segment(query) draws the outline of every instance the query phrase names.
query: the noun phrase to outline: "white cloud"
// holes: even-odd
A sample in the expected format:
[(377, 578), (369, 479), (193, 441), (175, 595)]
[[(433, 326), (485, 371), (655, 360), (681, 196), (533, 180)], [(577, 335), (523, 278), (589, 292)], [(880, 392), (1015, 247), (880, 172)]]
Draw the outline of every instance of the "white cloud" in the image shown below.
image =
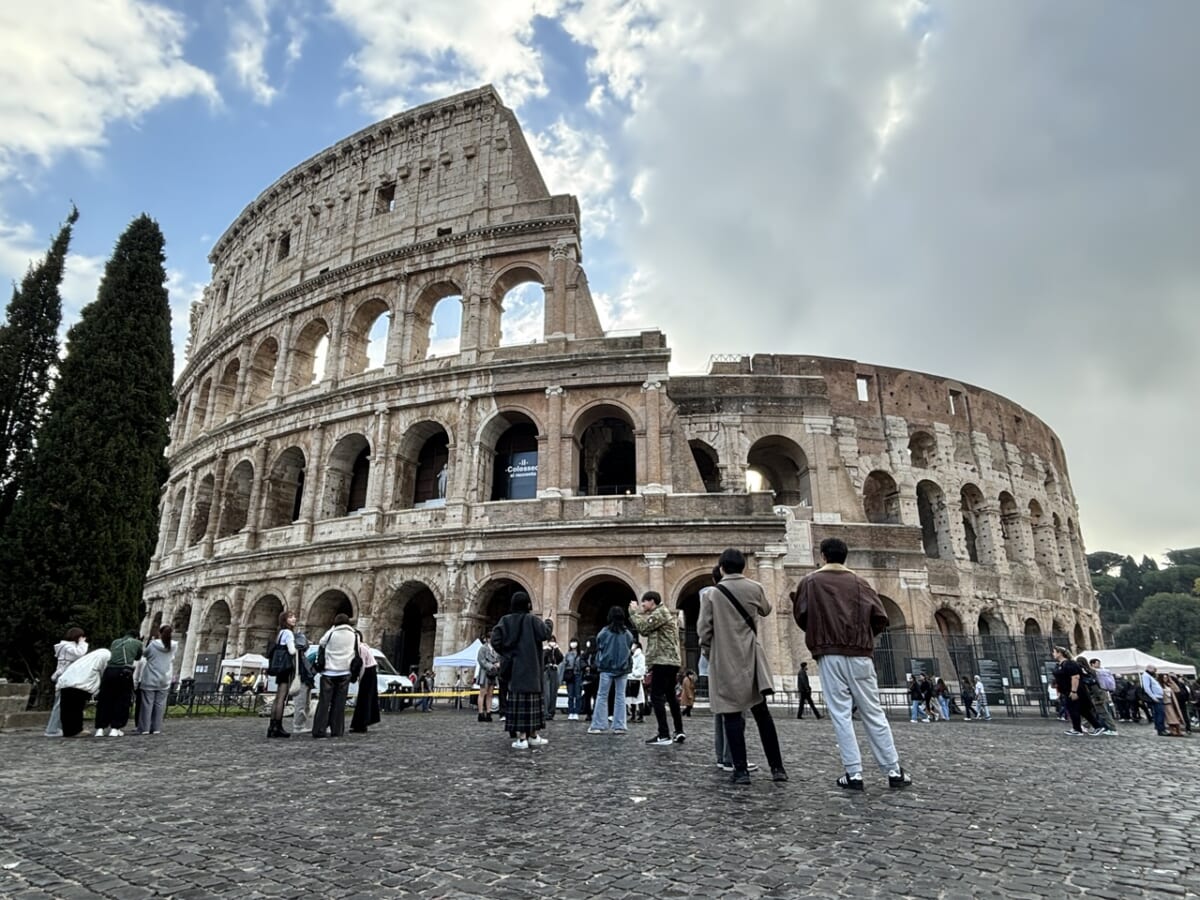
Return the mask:
[(0, 82), (8, 86), (0, 95), (0, 178), (13, 175), (21, 157), (32, 156), (45, 165), (64, 151), (90, 152), (104, 145), (106, 129), (115, 121), (134, 121), (164, 101), (199, 95), (214, 103), (219, 100), (213, 77), (183, 59), (184, 23), (179, 15), (160, 5), (132, 0), (91, 0), (87, 4), (62, 0), (47, 0), (34, 4), (0, 3)]
[[(254, 100), (261, 105), (271, 105), (278, 91), (271, 85), (266, 69), (266, 55), (271, 36), (269, 17), (271, 2), (267, 0), (248, 0), (243, 8), (233, 15), (230, 26), (230, 41), (227, 58), (241, 87), (249, 92)], [(294, 51), (299, 54), (299, 47)]]
[(614, 167), (608, 156), (608, 147), (601, 135), (572, 128), (561, 118), (546, 130), (531, 137), (531, 149), (551, 193), (571, 193), (577, 196), (581, 206), (583, 237), (603, 237), (617, 215), (612, 194), (615, 181)]
[(615, 332), (639, 330), (647, 326), (642, 313), (644, 301), (649, 293), (655, 286), (651, 277), (644, 270), (636, 270), (624, 282), (619, 292), (613, 295), (600, 291), (593, 294), (593, 299), (602, 326), (606, 332)]
[(349, 62), (359, 81), (351, 93), (370, 113), (382, 117), (426, 101), (490, 83), (495, 84), (507, 104), (516, 109), (529, 99), (547, 94), (539, 54), (532, 44), (534, 16), (553, 16), (557, 11), (561, 0), (459, 0), (453, 3), (400, 4), (375, 0), (330, 0), (333, 15), (363, 43)]

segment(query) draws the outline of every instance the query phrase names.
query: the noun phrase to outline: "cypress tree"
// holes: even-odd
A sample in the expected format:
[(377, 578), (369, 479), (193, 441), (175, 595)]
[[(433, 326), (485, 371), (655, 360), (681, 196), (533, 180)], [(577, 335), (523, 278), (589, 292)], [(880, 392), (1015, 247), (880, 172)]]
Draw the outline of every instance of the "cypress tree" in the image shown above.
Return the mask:
[(171, 388), (173, 361), (162, 235), (157, 224), (144, 215), (134, 221), (118, 241), (94, 300), (67, 334), (67, 346), (34, 457), (0, 547), (0, 567), (10, 575), (5, 595), (8, 614), (0, 649), (11, 671), (38, 679), (50, 665), (50, 648), (68, 622), (82, 625), (94, 646), (102, 646), (138, 622), (142, 587), (157, 534), (159, 493), (167, 472), (164, 455), (173, 403)]
[(0, 533), (10, 513), (32, 454), (36, 435), (43, 419), (58, 351), (58, 330), (61, 323), (61, 303), (60, 288), (73, 224), (78, 220), (78, 211), (73, 207), (66, 224), (62, 226), (44, 259), (29, 268), (19, 288), (15, 288), (6, 312), (6, 322), (0, 329)]

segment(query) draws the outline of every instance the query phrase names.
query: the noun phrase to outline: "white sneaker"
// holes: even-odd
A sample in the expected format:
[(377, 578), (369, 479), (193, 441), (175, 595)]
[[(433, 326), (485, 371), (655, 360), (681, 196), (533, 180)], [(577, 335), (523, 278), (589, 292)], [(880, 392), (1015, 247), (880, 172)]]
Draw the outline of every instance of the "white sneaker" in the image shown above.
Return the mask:
[(63, 733), (60, 729), (59, 731), (49, 732), (45, 732), (43, 736), (50, 737), (63, 737)]
[(160, 731), (153, 731), (149, 733), (153, 735), (159, 735), (163, 733)]
[(109, 730), (109, 737), (123, 737), (124, 735), (123, 730), (114, 728)]
[(529, 738), (527, 742), (529, 746), (543, 746), (549, 743), (548, 739), (538, 736), (539, 737)]
[(105, 736), (105, 729), (96, 729), (93, 736), (98, 738)]
[(513, 749), (523, 750), (529, 748), (529, 744), (527, 740), (518, 740), (513, 741), (511, 745)]

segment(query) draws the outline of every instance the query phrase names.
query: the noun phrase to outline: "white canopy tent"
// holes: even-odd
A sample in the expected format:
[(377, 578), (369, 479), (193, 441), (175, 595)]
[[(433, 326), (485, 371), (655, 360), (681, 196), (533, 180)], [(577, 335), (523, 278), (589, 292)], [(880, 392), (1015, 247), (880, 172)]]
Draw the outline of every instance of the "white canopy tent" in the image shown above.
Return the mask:
[(478, 653), (482, 645), (481, 640), (476, 639), (471, 645), (451, 655), (435, 657), (433, 665), (437, 667), (469, 668), (474, 669), (477, 664)]
[(265, 670), (268, 664), (268, 660), (262, 655), (251, 653), (246, 653), (239, 657), (221, 660), (221, 668), (239, 670), (261, 669)]
[(1089, 660), (1099, 658), (1104, 668), (1119, 675), (1143, 673), (1147, 665), (1154, 664), (1158, 673), (1168, 673), (1178, 675), (1196, 675), (1195, 666), (1166, 661), (1134, 648), (1123, 648), (1106, 650), (1084, 652), (1080, 654)]

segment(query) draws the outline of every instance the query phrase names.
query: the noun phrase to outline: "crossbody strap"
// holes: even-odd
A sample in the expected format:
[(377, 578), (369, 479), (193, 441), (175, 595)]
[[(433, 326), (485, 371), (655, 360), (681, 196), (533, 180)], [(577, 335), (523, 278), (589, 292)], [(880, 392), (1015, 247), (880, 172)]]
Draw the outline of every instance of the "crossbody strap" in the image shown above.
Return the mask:
[(752, 632), (756, 634), (756, 625), (753, 619), (742, 605), (730, 591), (723, 585), (717, 583), (716, 588), (720, 591), (731, 601), (746, 623)]

